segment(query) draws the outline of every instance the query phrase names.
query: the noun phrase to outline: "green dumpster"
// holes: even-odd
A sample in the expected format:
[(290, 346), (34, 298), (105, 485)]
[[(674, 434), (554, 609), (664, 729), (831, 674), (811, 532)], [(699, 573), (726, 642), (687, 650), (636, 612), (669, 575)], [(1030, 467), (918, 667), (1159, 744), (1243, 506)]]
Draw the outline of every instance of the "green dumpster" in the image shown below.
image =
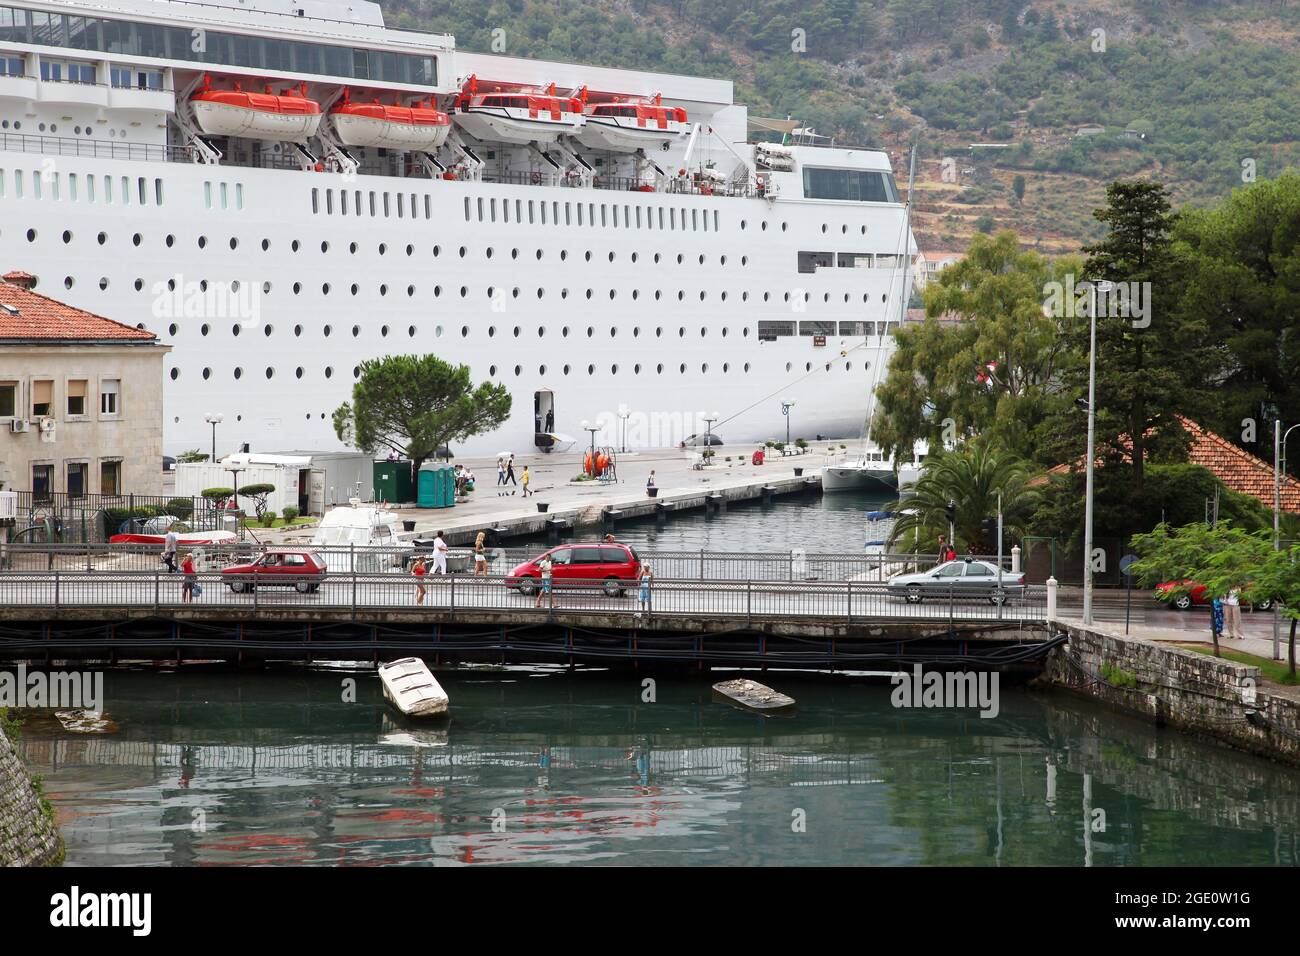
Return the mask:
[(421, 466), (418, 478), (418, 506), (422, 508), (442, 508), (454, 506), (454, 492), (455, 486), (454, 469), (449, 465), (434, 463), (426, 463)]
[(373, 483), (375, 499), (395, 504), (413, 501), (415, 497), (411, 477), (411, 463), (408, 459), (396, 461), (373, 461)]

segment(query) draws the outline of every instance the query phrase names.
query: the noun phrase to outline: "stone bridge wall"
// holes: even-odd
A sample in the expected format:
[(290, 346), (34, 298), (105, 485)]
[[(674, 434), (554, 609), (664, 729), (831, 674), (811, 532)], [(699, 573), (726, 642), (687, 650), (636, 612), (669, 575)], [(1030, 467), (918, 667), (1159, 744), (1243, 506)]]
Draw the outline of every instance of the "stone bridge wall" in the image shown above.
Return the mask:
[(41, 802), (26, 768), (6, 734), (0, 729), (0, 867), (56, 865), (62, 862), (64, 851), (63, 843), (52, 820), (42, 811)]

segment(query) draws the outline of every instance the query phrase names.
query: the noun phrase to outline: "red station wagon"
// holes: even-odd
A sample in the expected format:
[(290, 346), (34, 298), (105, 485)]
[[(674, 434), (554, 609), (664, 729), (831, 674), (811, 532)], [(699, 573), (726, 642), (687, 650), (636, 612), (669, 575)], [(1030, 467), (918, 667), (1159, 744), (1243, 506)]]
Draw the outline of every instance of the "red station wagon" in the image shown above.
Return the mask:
[(292, 587), (303, 593), (318, 591), (326, 574), (326, 565), (324, 559), (313, 551), (304, 549), (273, 549), (251, 562), (228, 566), (222, 569), (223, 579), (234, 593), (250, 591), (257, 587), (277, 586)]
[(636, 551), (631, 547), (620, 544), (595, 543), (566, 545), (554, 548), (531, 560), (518, 565), (510, 572), (505, 584), (525, 594), (533, 594), (540, 585), (541, 573), (539, 563), (543, 557), (549, 557), (552, 563), (553, 587), (601, 587), (611, 596), (620, 596), (626, 587), (634, 586), (640, 574), (641, 563)]

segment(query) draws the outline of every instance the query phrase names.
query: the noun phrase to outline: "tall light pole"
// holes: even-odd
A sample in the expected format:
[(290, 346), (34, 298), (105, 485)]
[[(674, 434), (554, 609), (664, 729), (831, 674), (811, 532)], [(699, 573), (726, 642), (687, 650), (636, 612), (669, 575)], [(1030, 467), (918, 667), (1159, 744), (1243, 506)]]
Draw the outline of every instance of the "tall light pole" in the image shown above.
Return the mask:
[(630, 409), (625, 403), (618, 406), (617, 414), (621, 424), (621, 429), (620, 452), (626, 452), (626, 424), (627, 420), (630, 416)]
[(216, 430), (216, 426), (224, 421), (224, 416), (219, 413), (211, 413), (205, 416), (205, 421), (212, 425), (212, 452), (211, 461), (214, 465), (217, 461), (216, 454), (215, 436)]
[(705, 451), (704, 460), (707, 461), (710, 456), (711, 444), (711, 431), (713, 423), (720, 419), (720, 415), (716, 410), (711, 413), (703, 417), (706, 422), (706, 435), (704, 447)]
[(796, 404), (795, 400), (785, 400), (781, 402), (783, 417), (784, 415), (786, 422), (786, 445), (789, 446), (790, 440), (790, 409)]
[(584, 419), (581, 423), (581, 428), (590, 433), (591, 439), (590, 453), (591, 455), (591, 466), (594, 477), (596, 452), (595, 451), (595, 438), (596, 434), (600, 429), (600, 425), (592, 425), (589, 421)]
[(1085, 625), (1092, 624), (1092, 607), (1093, 589), (1092, 556), (1094, 495), (1095, 419), (1096, 340), (1097, 289), (1102, 288), (1107, 291), (1114, 286), (1110, 281), (1087, 282), (1090, 292), (1089, 320), (1090, 326), (1089, 371), (1086, 465), (1083, 601), (1082, 621)]

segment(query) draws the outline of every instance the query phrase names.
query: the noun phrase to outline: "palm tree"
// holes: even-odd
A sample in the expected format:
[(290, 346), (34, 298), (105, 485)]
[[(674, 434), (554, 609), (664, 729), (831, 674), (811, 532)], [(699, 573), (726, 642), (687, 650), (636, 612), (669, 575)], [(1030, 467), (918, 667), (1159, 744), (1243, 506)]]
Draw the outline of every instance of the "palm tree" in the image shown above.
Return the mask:
[(1008, 453), (998, 451), (981, 442), (973, 442), (957, 450), (929, 455), (910, 496), (893, 503), (889, 508), (900, 514), (890, 533), (889, 547), (915, 545), (918, 550), (929, 550), (939, 536), (948, 534), (947, 506), (950, 501), (956, 504), (953, 547), (960, 551), (962, 545), (975, 548), (978, 553), (991, 554), (997, 551), (995, 537), (985, 538), (981, 525), (985, 518), (997, 518), (998, 492), (1002, 494), (1003, 532), (1010, 540), (1023, 536), (1040, 497), (1039, 490), (1031, 484), (1036, 475), (1030, 464)]

